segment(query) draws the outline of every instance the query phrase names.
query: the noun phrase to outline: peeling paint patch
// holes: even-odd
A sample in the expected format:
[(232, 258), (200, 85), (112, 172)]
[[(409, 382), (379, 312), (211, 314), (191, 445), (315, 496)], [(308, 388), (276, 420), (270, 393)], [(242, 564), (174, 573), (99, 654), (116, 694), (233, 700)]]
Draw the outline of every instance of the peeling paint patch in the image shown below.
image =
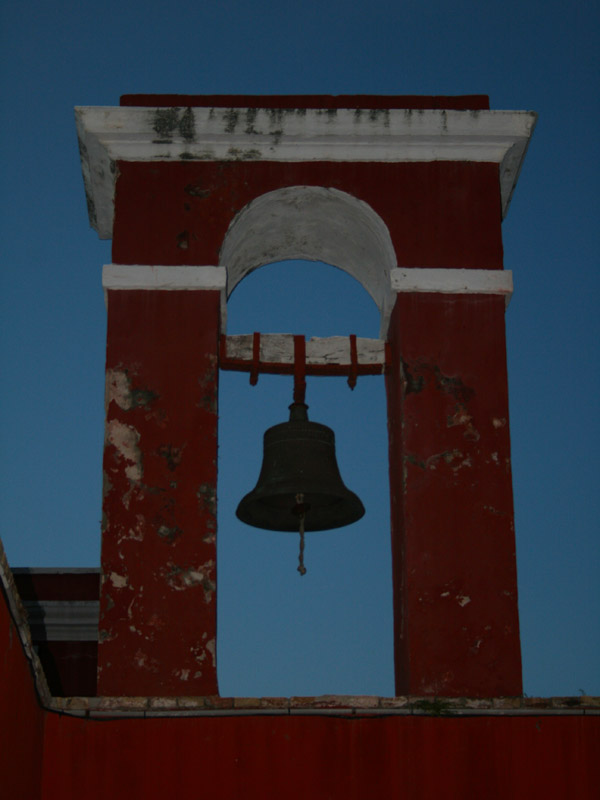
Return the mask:
[(144, 389), (140, 388), (138, 389), (132, 389), (131, 395), (132, 405), (135, 407), (145, 407), (150, 405), (158, 396), (158, 395), (149, 389)]
[(465, 428), (463, 435), (466, 439), (473, 441), (479, 440), (480, 436), (479, 432), (476, 430), (472, 422), (472, 416), (466, 412), (465, 408), (462, 404), (458, 404), (455, 408), (455, 412), (447, 417), (447, 427), (462, 426)]
[(143, 541), (144, 537), (144, 528), (145, 520), (142, 514), (136, 514), (136, 521), (135, 526), (129, 529), (126, 538), (130, 540), (137, 541)]
[(180, 528), (176, 526), (172, 527), (162, 525), (158, 528), (157, 532), (160, 537), (170, 543), (172, 543), (181, 536), (183, 532)]
[(216, 642), (215, 638), (213, 638), (207, 642), (205, 647), (207, 651), (211, 654), (213, 668), (216, 667)]
[(462, 607), (464, 607), (471, 602), (471, 598), (469, 596), (457, 595), (455, 599), (457, 600), (458, 604)]
[(144, 669), (154, 673), (159, 673), (159, 665), (156, 659), (150, 657), (139, 648), (136, 652), (133, 660), (135, 665), (140, 669)]
[(160, 617), (156, 614), (152, 614), (147, 621), (147, 625), (155, 629), (163, 629), (166, 625), (165, 621)]
[(485, 505), (484, 504), (483, 509), (494, 515), (505, 516), (506, 512), (500, 510), (490, 505)]
[(138, 444), (140, 439), (140, 435), (136, 429), (130, 426), (113, 419), (107, 423), (107, 440), (117, 451), (121, 458), (126, 461), (130, 462), (130, 466), (126, 467), (125, 472), (127, 477), (134, 482), (140, 482), (142, 478), (142, 458)]
[(452, 467), (454, 473), (458, 472), (461, 469), (465, 467), (470, 468), (473, 466), (472, 462), (470, 457), (466, 457), (458, 464)]
[[(454, 460), (463, 456), (462, 452), (456, 449), (450, 451), (446, 451), (429, 456), (424, 463), (425, 468), (432, 470), (436, 469), (438, 463), (443, 460), (446, 465), (451, 465)], [(454, 470), (460, 469), (460, 465), (457, 467), (453, 467)]]
[(109, 578), (114, 588), (125, 588), (128, 584), (128, 580), (126, 576), (119, 575), (119, 574), (111, 571)]
[(426, 462), (417, 458), (414, 454), (405, 454), (404, 459), (405, 463), (408, 463), (418, 467), (424, 470), (426, 469)]
[(130, 375), (126, 369), (108, 369), (106, 372), (106, 386), (105, 395), (107, 409), (111, 402), (115, 402), (122, 410), (128, 411), (136, 407), (144, 407), (149, 405), (158, 397), (155, 393), (148, 389), (139, 388), (133, 389)]
[(498, 429), (506, 426), (507, 422), (508, 421), (504, 418), (493, 418), (492, 420), (492, 424), (495, 429)]
[(183, 591), (200, 585), (204, 591), (204, 598), (207, 603), (211, 602), (213, 594), (216, 588), (215, 583), (211, 576), (214, 572), (215, 563), (214, 560), (210, 560), (196, 567), (183, 567), (172, 564), (168, 564), (169, 568), (165, 576), (167, 584), (176, 591)]
[(122, 410), (130, 410), (132, 406), (131, 389), (129, 377), (126, 370), (106, 369), (106, 402), (107, 408), (111, 402), (115, 402)]
[(217, 512), (216, 499), (216, 488), (213, 484), (203, 483), (197, 489), (196, 494), (202, 510), (207, 512), (214, 516)]
[(437, 388), (444, 392), (452, 396), (463, 406), (469, 402), (475, 394), (473, 389), (465, 385), (460, 377), (444, 375), (438, 367), (434, 367)]
[(200, 184), (194, 184), (190, 183), (185, 186), (184, 191), (189, 195), (193, 197), (202, 198), (206, 198), (210, 196), (212, 192), (208, 189), (204, 189)]
[(405, 386), (405, 394), (419, 393), (423, 390), (425, 383), (423, 375), (413, 376), (408, 363), (402, 360), (401, 363), (402, 374)]
[(175, 447), (169, 444), (159, 446), (157, 454), (166, 460), (169, 470), (173, 471), (180, 465), (185, 445), (181, 447)]

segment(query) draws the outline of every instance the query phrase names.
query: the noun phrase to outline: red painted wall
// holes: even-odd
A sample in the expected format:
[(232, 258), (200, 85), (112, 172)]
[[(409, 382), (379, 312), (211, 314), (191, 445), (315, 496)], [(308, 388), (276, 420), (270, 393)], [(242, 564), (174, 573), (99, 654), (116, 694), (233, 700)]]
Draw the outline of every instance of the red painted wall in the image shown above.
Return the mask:
[(25, 657), (18, 632), (11, 617), (4, 593), (0, 590), (0, 795), (7, 800), (26, 800), (39, 798), (41, 783), (44, 727), (45, 714), (39, 705), (28, 663)]
[(183, 717), (136, 719), (82, 719), (40, 709), (28, 664), (2, 595), (0, 602), (0, 783), (1, 796), (11, 800), (96, 800), (133, 798), (210, 797), (216, 800), (239, 798), (323, 800), (403, 797), (412, 800), (484, 798), (488, 800), (528, 800), (553, 797), (586, 800), (597, 797), (597, 765), (600, 760), (600, 716), (492, 716), (447, 718), (419, 716), (259, 716)]
[(249, 202), (266, 192), (294, 185), (332, 187), (367, 202), (388, 226), (400, 265), (411, 267), (502, 268), (501, 209), (498, 170), (497, 164), (457, 162), (404, 163), (393, 164), (316, 162), (307, 163), (230, 162), (162, 162), (158, 164), (123, 162), (119, 164), (113, 236), (113, 262), (123, 264), (161, 264), (217, 265), (223, 240), (233, 217)]
[(511, 472), (503, 297), (478, 295), (399, 294), (389, 328), (394, 364), (387, 379), (390, 433), (390, 450), (397, 694), (491, 697), (522, 694)]
[(599, 717), (500, 717), (458, 718), (398, 717), (347, 719), (331, 717), (259, 717), (85, 721), (53, 714), (48, 716), (42, 800), (125, 798), (210, 797), (214, 800), (249, 798), (284, 800), (384, 799), (400, 797), (412, 800), (453, 799), (528, 800), (535, 798), (575, 798), (585, 800), (597, 796), (596, 770), (600, 754)]
[(216, 578), (217, 368), (220, 296), (218, 291), (108, 291), (106, 443), (104, 454), (104, 487), (98, 693), (106, 695), (206, 695), (217, 693), (215, 654), (216, 618)]

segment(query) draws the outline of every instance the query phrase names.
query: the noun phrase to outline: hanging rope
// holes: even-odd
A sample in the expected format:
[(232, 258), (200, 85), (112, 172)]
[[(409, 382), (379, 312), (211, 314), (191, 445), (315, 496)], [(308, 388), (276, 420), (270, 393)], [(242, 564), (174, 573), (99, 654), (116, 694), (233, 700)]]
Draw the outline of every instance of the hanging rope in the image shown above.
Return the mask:
[(301, 493), (296, 495), (296, 505), (295, 510), (299, 517), (299, 532), (300, 536), (299, 559), (297, 570), (301, 576), (305, 575), (307, 571), (304, 565), (304, 555), (305, 541), (304, 536), (305, 514), (304, 495)]

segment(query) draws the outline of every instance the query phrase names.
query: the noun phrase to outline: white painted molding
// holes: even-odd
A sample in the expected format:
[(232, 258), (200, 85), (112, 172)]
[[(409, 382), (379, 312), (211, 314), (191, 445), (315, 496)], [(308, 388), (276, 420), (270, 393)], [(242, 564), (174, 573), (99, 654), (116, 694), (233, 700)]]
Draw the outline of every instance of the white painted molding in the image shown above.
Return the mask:
[(287, 161), (388, 162), (455, 161), (493, 162), (499, 164), (503, 215), (506, 214), (537, 115), (528, 111), (382, 109), (378, 111), (362, 109), (314, 109), (77, 107), (75, 113), (90, 222), (101, 238), (111, 238), (114, 207), (114, 187), (117, 161)]
[[(348, 335), (322, 338), (312, 338), (306, 342), (306, 365), (326, 365), (330, 364), (351, 366), (350, 340)], [(294, 365), (294, 334), (260, 334), (260, 362)], [(362, 365), (381, 365), (383, 371), (385, 364), (385, 343), (382, 339), (357, 338), (357, 364)], [(253, 356), (253, 334), (226, 336), (226, 357), (252, 362)]]
[(227, 269), (222, 266), (188, 266), (130, 265), (110, 264), (103, 267), (102, 278), (106, 307), (108, 307), (108, 290), (144, 290), (173, 291), (190, 290), (219, 291), (221, 295), (221, 330), (226, 330), (227, 306), (226, 290), (227, 284)]
[(103, 266), (102, 279), (102, 285), (105, 290), (215, 290), (226, 290), (227, 274), (225, 267), (213, 266), (184, 266), (132, 265), (111, 264)]
[(512, 271), (497, 269), (409, 268), (396, 268), (391, 271), (391, 287), (394, 292), (418, 292), (464, 294), (495, 294), (504, 295), (507, 307), (513, 291)]

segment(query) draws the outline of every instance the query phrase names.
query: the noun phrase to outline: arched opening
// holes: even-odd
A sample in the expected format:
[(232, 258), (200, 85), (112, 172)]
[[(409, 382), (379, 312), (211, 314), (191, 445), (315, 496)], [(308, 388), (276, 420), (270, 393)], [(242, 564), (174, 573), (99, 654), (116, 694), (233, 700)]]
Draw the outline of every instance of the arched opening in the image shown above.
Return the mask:
[[(220, 372), (219, 484), (218, 489), (218, 663), (220, 694), (227, 696), (275, 696), (337, 694), (393, 694), (392, 590), (389, 523), (389, 498), (385, 394), (382, 376), (360, 377), (352, 393), (343, 377), (307, 377), (307, 399), (310, 419), (331, 426), (336, 434), (337, 458), (345, 484), (360, 496), (367, 510), (364, 518), (350, 527), (307, 535), (305, 558), (308, 573), (302, 577), (296, 572), (299, 537), (293, 534), (264, 531), (246, 526), (235, 518), (236, 503), (255, 485), (262, 460), (262, 438), (265, 428), (286, 420), (293, 389), (293, 377), (260, 375), (257, 386), (250, 387), (247, 373)], [(300, 333), (310, 336), (355, 335), (377, 338), (380, 319), (378, 308), (358, 282), (340, 270), (322, 262), (294, 260), (264, 266), (242, 282), (231, 296), (228, 307), (228, 333)]]
[(229, 296), (246, 275), (263, 265), (285, 260), (302, 259), (321, 262), (338, 267), (358, 280), (370, 295), (380, 311), (379, 331), (384, 337), (393, 302), (390, 280), (390, 270), (396, 266), (395, 250), (387, 227), (379, 216), (369, 205), (347, 193), (331, 188), (308, 186), (292, 186), (269, 192), (258, 197), (239, 212), (231, 222), (220, 253), (220, 263), (227, 268)]

